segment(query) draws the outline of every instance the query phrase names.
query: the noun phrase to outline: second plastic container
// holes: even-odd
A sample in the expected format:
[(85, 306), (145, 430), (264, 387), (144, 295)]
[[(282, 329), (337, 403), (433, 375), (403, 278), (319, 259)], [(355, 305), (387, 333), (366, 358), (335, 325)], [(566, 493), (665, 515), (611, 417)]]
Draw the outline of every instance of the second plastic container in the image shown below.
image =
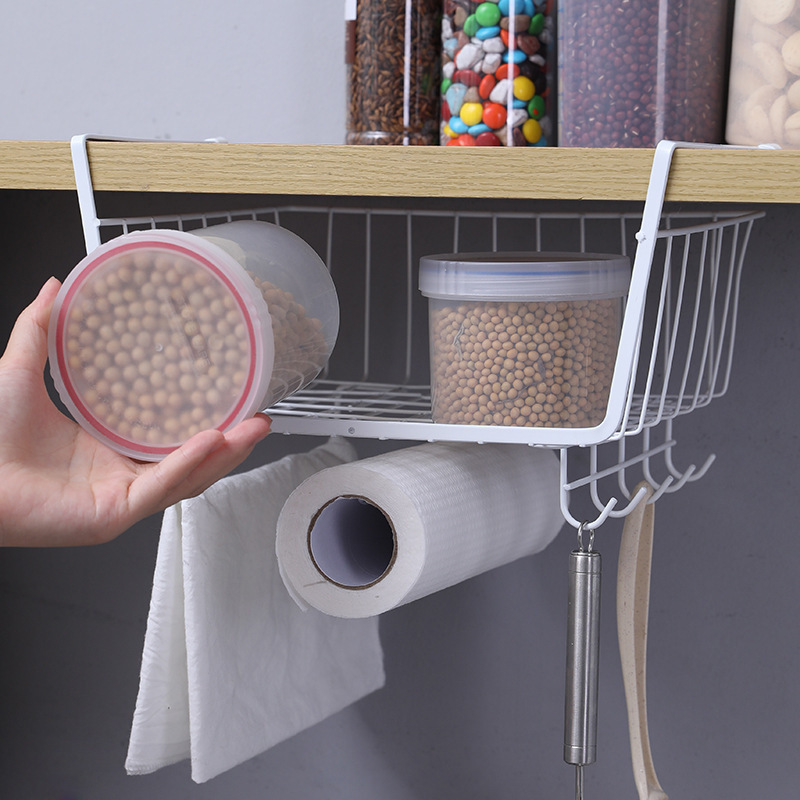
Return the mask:
[(420, 260), (420, 292), (429, 298), (432, 412), (433, 422), (444, 423), (575, 428), (597, 427), (605, 417), (620, 335), (623, 301), (630, 282), (630, 262), (626, 256), (570, 253), (477, 253), (427, 256)]
[(54, 305), (49, 330), (50, 367), (58, 393), (73, 416), (92, 435), (122, 453), (141, 460), (160, 460), (193, 434), (208, 427), (226, 430), (308, 384), (324, 368), (338, 334), (339, 310), (335, 289), (325, 264), (308, 244), (291, 232), (267, 222), (238, 221), (192, 231), (154, 230), (125, 234), (99, 247), (82, 260), (65, 280)]

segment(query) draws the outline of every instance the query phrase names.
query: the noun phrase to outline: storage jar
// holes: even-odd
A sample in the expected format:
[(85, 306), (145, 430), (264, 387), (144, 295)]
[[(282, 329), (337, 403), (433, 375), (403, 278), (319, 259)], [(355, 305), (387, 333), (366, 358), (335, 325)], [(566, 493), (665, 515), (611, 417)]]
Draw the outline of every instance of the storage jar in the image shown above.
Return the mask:
[(438, 133), (441, 0), (345, 0), (345, 59), (347, 67), (347, 89), (348, 103), (346, 143), (351, 144), (420, 145), (436, 144)]
[(621, 3), (616, 0), (558, 0), (559, 145), (582, 147), (653, 147), (662, 139), (698, 142), (722, 142), (726, 82), (727, 0), (642, 0)]
[(496, 2), (472, 2), (468, 0), (445, 0), (442, 24), (442, 97), (441, 144), (456, 146), (539, 146), (554, 144), (550, 85), (554, 67), (552, 17), (548, 11), (552, 0), (500, 0)]
[(140, 460), (159, 461), (195, 433), (211, 427), (224, 431), (308, 384), (326, 364), (338, 334), (339, 310), (336, 292), (326, 266), (312, 248), (298, 236), (271, 223), (247, 220), (226, 223), (192, 231), (152, 230), (124, 234), (95, 249), (70, 272), (55, 301), (49, 328), (50, 369), (57, 389), (68, 410), (85, 430), (117, 451)]
[(432, 418), (437, 423), (576, 428), (599, 426), (605, 415), (619, 340), (623, 301), (630, 282), (630, 261), (625, 256), (599, 254), (506, 252), (423, 256), (420, 263), (420, 292), (429, 298)]
[(787, 149), (800, 149), (800, 5), (794, 0), (767, 2), (763, 0), (739, 0), (735, 7), (730, 73), (726, 141), (731, 144), (744, 145), (776, 144)]

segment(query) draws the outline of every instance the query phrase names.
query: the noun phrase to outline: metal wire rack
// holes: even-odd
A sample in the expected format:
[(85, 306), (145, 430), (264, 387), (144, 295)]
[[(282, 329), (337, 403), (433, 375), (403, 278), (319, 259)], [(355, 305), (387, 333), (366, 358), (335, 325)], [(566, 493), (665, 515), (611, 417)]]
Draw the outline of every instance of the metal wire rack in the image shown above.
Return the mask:
[[(629, 471), (636, 466), (656, 491), (651, 501), (703, 476), (713, 460), (681, 470), (673, 462), (673, 420), (706, 405), (727, 391), (732, 364), (741, 273), (752, 225), (764, 213), (724, 210), (664, 213), (664, 196), (674, 149), (700, 146), (663, 141), (656, 150), (646, 202), (641, 212), (510, 211), (405, 207), (286, 205), (223, 212), (98, 218), (86, 147), (87, 136), (73, 138), (73, 158), (87, 252), (109, 238), (135, 229), (165, 227), (189, 230), (235, 219), (262, 219), (292, 228), (315, 247), (333, 274), (343, 305), (343, 325), (333, 358), (321, 378), (269, 410), (275, 432), (414, 441), (458, 441), (520, 443), (559, 449), (562, 473), (561, 508), (571, 526), (594, 529), (608, 518), (626, 515), (642, 499), (628, 490)], [(606, 415), (600, 426), (579, 429), (441, 424), (431, 421), (425, 301), (416, 290), (416, 271), (420, 254), (512, 249), (614, 252), (632, 256), (633, 268)], [(586, 490), (598, 512), (594, 520), (577, 520), (570, 511), (572, 493)], [(656, 478), (651, 465), (659, 457), (667, 477)], [(610, 500), (599, 495), (610, 479), (616, 483)], [(588, 467), (575, 454), (588, 448)], [(576, 463), (586, 474), (572, 478)]]

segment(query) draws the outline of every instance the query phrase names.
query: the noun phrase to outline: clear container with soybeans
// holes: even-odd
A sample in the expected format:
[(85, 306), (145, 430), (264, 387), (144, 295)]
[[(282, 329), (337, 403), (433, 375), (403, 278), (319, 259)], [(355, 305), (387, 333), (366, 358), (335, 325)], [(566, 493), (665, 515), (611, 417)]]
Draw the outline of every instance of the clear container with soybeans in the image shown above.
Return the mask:
[(328, 270), (313, 248), (292, 232), (266, 222), (242, 220), (186, 232), (175, 230), (148, 230), (124, 234), (96, 248), (71, 271), (57, 296), (49, 327), (50, 370), (60, 396), (69, 412), (85, 430), (117, 451), (141, 461), (159, 461), (198, 431), (214, 428), (224, 431), (308, 384), (326, 364), (338, 334), (339, 310), (336, 292)]
[(433, 255), (420, 260), (420, 290), (429, 300), (432, 413), (433, 422), (456, 424), (587, 428), (599, 425), (605, 416), (620, 336), (623, 306), (630, 279), (630, 260), (625, 256), (600, 254), (507, 252)]

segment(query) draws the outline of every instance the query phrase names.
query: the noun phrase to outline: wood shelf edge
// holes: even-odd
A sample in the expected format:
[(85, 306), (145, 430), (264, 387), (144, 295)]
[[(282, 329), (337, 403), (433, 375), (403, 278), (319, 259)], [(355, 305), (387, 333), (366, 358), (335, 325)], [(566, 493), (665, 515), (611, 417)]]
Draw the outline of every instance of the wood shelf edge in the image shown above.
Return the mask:
[[(308, 145), (94, 141), (89, 143), (90, 162), (97, 191), (168, 192), (326, 196), (403, 197), (640, 201), (644, 200), (654, 151), (629, 149), (376, 147), (339, 145)], [(775, 150), (677, 150), (666, 198), (671, 201), (741, 203), (800, 203), (800, 152)], [(26, 142), (0, 141), (0, 189), (75, 190), (68, 142)]]

